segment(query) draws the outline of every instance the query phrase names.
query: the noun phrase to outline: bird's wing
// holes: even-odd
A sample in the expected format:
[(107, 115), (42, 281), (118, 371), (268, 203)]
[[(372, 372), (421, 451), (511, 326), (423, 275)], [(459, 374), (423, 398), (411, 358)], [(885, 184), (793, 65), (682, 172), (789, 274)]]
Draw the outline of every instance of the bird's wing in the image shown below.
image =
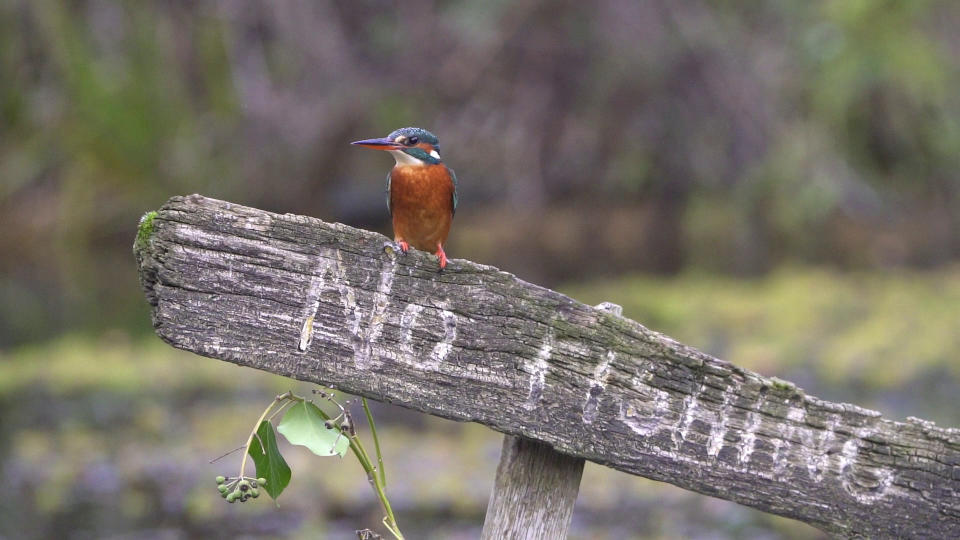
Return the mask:
[(392, 218), (391, 198), (391, 193), (390, 195), (391, 187), (391, 182), (392, 170), (387, 174), (386, 181), (386, 202), (389, 214), (390, 214)]
[(453, 169), (447, 167), (453, 184), (452, 201), (452, 214), (455, 215), (456, 209), (458, 204), (457, 183), (457, 179)]

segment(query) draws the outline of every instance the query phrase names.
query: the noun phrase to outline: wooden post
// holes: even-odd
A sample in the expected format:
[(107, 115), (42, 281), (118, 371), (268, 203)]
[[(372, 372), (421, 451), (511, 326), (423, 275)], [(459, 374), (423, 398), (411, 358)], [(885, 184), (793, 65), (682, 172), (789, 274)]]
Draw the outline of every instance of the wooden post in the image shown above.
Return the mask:
[[(482, 540), (492, 540), (505, 538), (544, 539), (559, 539), (566, 538), (577, 496), (585, 462), (583, 458), (572, 457), (558, 452), (548, 445), (519, 437), (507, 435), (504, 439), (494, 485), (488, 505), (482, 535)], [(606, 302), (595, 307), (622, 316), (622, 306)]]
[[(488, 540), (507, 538), (515, 539), (559, 539), (566, 538), (577, 496), (585, 462), (583, 458), (572, 457), (558, 452), (546, 444), (514, 436), (506, 435), (504, 439), (494, 487), (489, 501), (481, 539)], [(613, 303), (605, 302), (595, 307), (621, 317), (622, 307)]]
[[(494, 540), (500, 538), (566, 538), (580, 486), (585, 460), (558, 452), (550, 445), (506, 434), (500, 452), (500, 461), (483, 524), (482, 540)], [(618, 316), (623, 315), (623, 308), (611, 302), (605, 302), (595, 307)]]
[[(838, 536), (936, 538), (960, 538), (960, 432), (912, 417), (903, 422), (886, 419), (878, 412), (815, 398), (788, 382), (758, 374), (693, 349), (604, 308), (592, 307), (487, 266), (456, 259), (439, 275), (434, 257), (415, 250), (401, 257), (384, 236), (302, 216), (280, 215), (198, 196), (175, 197), (141, 222), (134, 248), (157, 335), (175, 347), (451, 419), (482, 423), (502, 433), (540, 443), (541, 450), (527, 452), (524, 441), (508, 442), (497, 491), (516, 494), (544, 491), (567, 502), (538, 504), (557, 514), (549, 523), (568, 523), (577, 483), (571, 466), (546, 465), (553, 460), (588, 459), (616, 469), (806, 522)], [(498, 500), (511, 500), (495, 493), (491, 507), (497, 515)]]
[(584, 459), (561, 454), (546, 444), (514, 436), (505, 436), (503, 444), (494, 487), (490, 497), (481, 538), (485, 540), (512, 539), (561, 539), (566, 538), (578, 492), (584, 466)]

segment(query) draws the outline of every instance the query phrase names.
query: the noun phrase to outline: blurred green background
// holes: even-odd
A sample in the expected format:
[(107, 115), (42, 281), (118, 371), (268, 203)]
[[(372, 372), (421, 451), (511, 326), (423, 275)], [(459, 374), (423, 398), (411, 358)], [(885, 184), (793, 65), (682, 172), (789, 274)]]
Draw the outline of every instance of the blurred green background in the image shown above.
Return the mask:
[[(290, 449), (294, 480), (277, 509), (267, 501), (228, 506), (217, 496), (212, 477), (234, 470), (236, 455), (211, 466), (206, 461), (238, 445), (273, 394), (301, 384), (172, 350), (153, 336), (130, 250), (138, 217), (173, 195), (196, 192), (274, 211), (299, 213), (388, 232), (382, 182), (392, 160), (347, 145), (409, 124), (438, 133), (445, 160), (459, 172), (461, 201), (447, 253), (494, 265), (588, 303), (620, 302), (628, 316), (693, 346), (767, 375), (790, 379), (812, 394), (878, 409), (894, 418), (916, 415), (953, 427), (960, 421), (960, 91), (960, 3), (949, 1), (570, 1), (406, 2), (0, 0), (0, 468), (7, 491), (0, 505), (0, 538), (345, 538), (380, 521), (376, 502), (353, 460), (324, 461)], [(499, 434), (379, 405), (391, 494), (401, 526), (412, 539), (477, 537), (499, 453)], [(805, 525), (590, 465), (586, 472), (573, 524), (573, 538), (820, 538), (822, 534)]]

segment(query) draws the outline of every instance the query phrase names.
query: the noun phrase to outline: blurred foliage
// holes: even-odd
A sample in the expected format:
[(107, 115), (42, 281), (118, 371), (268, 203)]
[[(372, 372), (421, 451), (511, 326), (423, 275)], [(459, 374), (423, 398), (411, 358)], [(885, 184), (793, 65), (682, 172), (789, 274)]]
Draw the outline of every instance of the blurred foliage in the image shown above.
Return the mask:
[(960, 86), (960, 3), (945, 1), (690, 2), (613, 0), (595, 3), (535, 0), (512, 2), (257, 2), (250, 0), (179, 2), (12, 0), (0, 3), (0, 258), (0, 346), (45, 338), (71, 328), (130, 327), (145, 319), (128, 252), (137, 218), (172, 195), (195, 192), (279, 211), (305, 213), (384, 231), (387, 225), (381, 190), (389, 159), (351, 148), (346, 142), (416, 123), (440, 134), (446, 160), (459, 171), (463, 195), (448, 252), (500, 266), (545, 285), (631, 270), (671, 273), (688, 269), (755, 275), (796, 259), (848, 268), (932, 266), (955, 260), (960, 252)]
[[(382, 513), (356, 460), (318, 460), (310, 451), (280, 444), (295, 474), (277, 509), (262, 498), (242, 506), (225, 504), (215, 489), (214, 476), (235, 470), (240, 453), (211, 465), (206, 462), (241, 443), (266, 402), (287, 389), (308, 395), (310, 385), (174, 350), (158, 340), (111, 332), (97, 339), (73, 334), (42, 345), (21, 346), (0, 357), (0, 470), (8, 492), (0, 511), (0, 537), (14, 538), (164, 537), (349, 538), (355, 528), (377, 525)], [(895, 420), (914, 414), (952, 427), (960, 423), (956, 323), (960, 318), (960, 266), (935, 271), (841, 274), (829, 270), (799, 267), (783, 269), (761, 279), (724, 278), (691, 272), (672, 278), (631, 277), (563, 288), (577, 299), (592, 303), (611, 301), (624, 305), (625, 314), (683, 341), (760, 372), (798, 382), (810, 394), (877, 408)], [(388, 494), (405, 532), (415, 538), (475, 538), (479, 533), (499, 454), (501, 435), (477, 424), (459, 424), (374, 403), (388, 471)], [(587, 468), (574, 516), (572, 538), (825, 538), (806, 525), (592, 465)], [(354, 403), (354, 418), (363, 418), (358, 402)]]

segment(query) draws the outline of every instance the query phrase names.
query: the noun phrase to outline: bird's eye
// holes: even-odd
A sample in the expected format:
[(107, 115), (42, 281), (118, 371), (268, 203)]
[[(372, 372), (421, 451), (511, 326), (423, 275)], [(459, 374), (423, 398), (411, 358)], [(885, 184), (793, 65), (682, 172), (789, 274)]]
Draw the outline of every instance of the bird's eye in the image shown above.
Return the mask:
[(412, 146), (417, 144), (419, 142), (419, 138), (415, 136), (411, 137), (409, 137), (406, 141), (407, 146)]

